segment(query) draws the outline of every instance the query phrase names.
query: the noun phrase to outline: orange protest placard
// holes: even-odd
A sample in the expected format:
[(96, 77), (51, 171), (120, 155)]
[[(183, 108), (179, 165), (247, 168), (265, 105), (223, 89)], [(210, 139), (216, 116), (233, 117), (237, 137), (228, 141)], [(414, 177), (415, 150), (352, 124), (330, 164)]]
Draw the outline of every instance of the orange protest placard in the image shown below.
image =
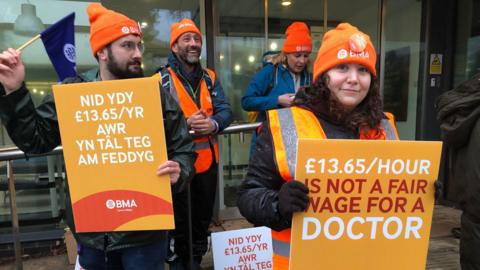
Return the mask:
[(414, 270), (425, 269), (434, 200), (434, 183), (438, 175), (441, 150), (441, 142), (383, 141), (351, 140), (316, 140), (300, 139), (298, 145), (296, 179), (305, 183), (309, 188), (310, 201), (306, 212), (295, 214), (293, 218), (290, 257), (290, 269), (300, 270), (311, 269), (311, 265), (318, 265), (319, 269), (355, 270), (405, 269)]
[(134, 79), (60, 85), (53, 86), (54, 95), (65, 159), (76, 231), (83, 232), (172, 229), (174, 225), (170, 182), (168, 176), (156, 177), (156, 168), (167, 159), (162, 112), (158, 80), (151, 78)]

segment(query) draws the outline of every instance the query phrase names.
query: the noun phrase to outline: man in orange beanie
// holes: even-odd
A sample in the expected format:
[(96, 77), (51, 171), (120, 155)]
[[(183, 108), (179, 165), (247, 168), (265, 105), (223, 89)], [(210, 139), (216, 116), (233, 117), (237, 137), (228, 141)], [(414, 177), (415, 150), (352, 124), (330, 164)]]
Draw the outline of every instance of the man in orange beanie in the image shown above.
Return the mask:
[[(173, 233), (175, 252), (172, 258), (179, 257), (172, 264), (172, 269), (198, 268), (203, 255), (207, 250), (208, 229), (212, 216), (217, 183), (217, 168), (219, 155), (216, 134), (228, 126), (232, 120), (232, 112), (226, 98), (219, 80), (215, 73), (211, 70), (202, 68), (199, 59), (201, 53), (202, 41), (201, 33), (193, 21), (189, 19), (182, 19), (181, 21), (172, 25), (170, 42), (171, 52), (168, 59), (168, 66), (159, 70), (163, 87), (170, 90), (179, 103), (187, 119), (188, 127), (195, 135), (194, 140), (196, 151), (198, 155), (195, 165), (196, 173), (190, 185), (190, 201), (186, 191), (174, 195), (174, 205), (176, 229)], [(193, 252), (190, 251), (188, 237), (192, 229)], [(192, 217), (192, 228), (189, 228), (188, 217), (190, 213)], [(188, 205), (186, 201), (191, 204), (191, 213), (188, 212)]]
[[(17, 146), (27, 153), (42, 153), (50, 151), (61, 143), (53, 95), (47, 95), (42, 104), (35, 108), (24, 82), (25, 73), (19, 50), (9, 49), (0, 54), (0, 119), (5, 125), (10, 136)], [(68, 78), (62, 83), (78, 83), (102, 80), (113, 80), (142, 77), (143, 73), (141, 65), (143, 49), (142, 34), (136, 22), (121, 14), (105, 8), (99, 4), (95, 3), (88, 6), (87, 11), (91, 25), (90, 40), (93, 56), (98, 60), (99, 68), (89, 71), (74, 78)], [(163, 269), (167, 250), (167, 231), (135, 231), (92, 233), (76, 233), (71, 212), (71, 205), (67, 202), (67, 222), (71, 228), (79, 245), (79, 263), (86, 269)], [(157, 175), (169, 175), (174, 190), (181, 190), (194, 174), (194, 161), (196, 156), (183, 113), (171, 95), (163, 89), (160, 94), (163, 114), (165, 133), (168, 156), (169, 160), (158, 167)]]

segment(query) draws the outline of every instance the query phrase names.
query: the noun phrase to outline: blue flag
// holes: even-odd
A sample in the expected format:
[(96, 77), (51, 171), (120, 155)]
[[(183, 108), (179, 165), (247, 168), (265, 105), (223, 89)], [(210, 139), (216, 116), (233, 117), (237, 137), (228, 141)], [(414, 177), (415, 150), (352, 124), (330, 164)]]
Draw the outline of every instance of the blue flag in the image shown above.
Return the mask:
[(59, 77), (59, 81), (63, 81), (66, 77), (72, 77), (76, 76), (76, 56), (74, 36), (75, 31), (74, 26), (75, 13), (71, 13), (46, 29), (40, 34), (46, 50), (53, 65)]

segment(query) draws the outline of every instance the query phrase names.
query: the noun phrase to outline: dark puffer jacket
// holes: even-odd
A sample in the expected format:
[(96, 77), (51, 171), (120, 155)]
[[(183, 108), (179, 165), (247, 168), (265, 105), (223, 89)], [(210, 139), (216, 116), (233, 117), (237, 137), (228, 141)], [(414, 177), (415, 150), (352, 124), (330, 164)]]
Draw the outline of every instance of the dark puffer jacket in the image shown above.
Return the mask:
[(480, 160), (479, 156), (480, 150), (480, 74), (477, 74), (474, 78), (463, 83), (454, 89), (440, 96), (437, 102), (438, 114), (438, 118), (441, 123), (441, 127), (443, 138), (450, 151), (450, 165), (451, 175), (453, 175), (452, 184), (457, 192), (461, 207), (463, 211), (461, 220), (460, 262), (462, 270), (476, 270), (480, 269)]
[[(24, 84), (20, 89), (6, 96), (3, 88), (0, 84), (0, 117), (14, 143), (23, 151), (27, 153), (42, 153), (49, 152), (61, 143), (59, 128), (53, 95), (47, 95), (41, 104), (35, 108), (28, 90)], [(196, 156), (193, 143), (189, 135), (187, 125), (183, 113), (171, 95), (162, 89), (160, 92), (167, 149), (168, 159), (178, 162), (181, 168), (181, 173), (178, 181), (173, 187), (173, 191), (182, 190), (194, 174), (194, 163)], [(102, 250), (108, 251), (148, 244), (160, 239), (166, 239), (166, 231), (140, 231), (105, 233), (75, 233), (70, 199), (67, 194), (67, 207), (66, 212), (68, 225), (72, 228), (77, 241), (83, 245)], [(98, 70), (92, 70), (74, 78), (68, 78), (62, 83), (78, 83), (98, 80)], [(141, 177), (141, 171), (138, 176)]]
[(480, 73), (472, 79), (463, 83), (454, 89), (445, 93), (439, 97), (437, 102), (438, 118), (441, 123), (441, 127), (443, 139), (451, 151), (452, 165), (451, 169), (453, 173), (455, 183), (453, 183), (457, 188), (459, 192), (461, 208), (480, 223), (480, 158), (478, 157), (480, 150)]
[[(247, 174), (240, 187), (238, 193), (237, 205), (242, 215), (251, 223), (257, 226), (266, 226), (278, 231), (291, 227), (291, 218), (282, 216), (278, 209), (278, 204), (279, 200), (278, 195), (281, 186), (286, 183), (280, 174), (278, 168), (276, 161), (272, 135), (269, 126), (268, 118), (263, 124), (257, 138), (255, 154), (251, 156), (248, 169)], [(316, 115), (328, 137), (338, 139), (356, 139), (358, 136), (341, 125), (328, 118), (325, 114), (321, 114), (303, 105), (302, 108), (310, 110)]]

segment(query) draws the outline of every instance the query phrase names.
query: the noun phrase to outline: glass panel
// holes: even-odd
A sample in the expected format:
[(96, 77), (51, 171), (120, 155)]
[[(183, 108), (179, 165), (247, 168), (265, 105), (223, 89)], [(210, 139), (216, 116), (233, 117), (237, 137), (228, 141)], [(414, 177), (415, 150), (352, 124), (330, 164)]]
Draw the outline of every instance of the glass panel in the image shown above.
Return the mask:
[(385, 40), (386, 38), (385, 49), (384, 88), (383, 89), (385, 110), (394, 114), (400, 139), (415, 140), (417, 100), (418, 82), (418, 78), (420, 63), (420, 52), (421, 10), (422, 6), (421, 2), (414, 0), (407, 0), (405, 1), (386, 1)]
[[(22, 5), (26, 5), (31, 12), (28, 17), (29, 21), (33, 21), (36, 16), (40, 23), (39, 27), (43, 28), (47, 27), (73, 11), (77, 14), (75, 22), (76, 32), (75, 36), (77, 52), (77, 66), (79, 70), (87, 68), (96, 65), (96, 61), (91, 55), (90, 48), (88, 44), (88, 18), (79, 14), (85, 14), (85, 9), (89, 2), (72, 2), (47, 0), (43, 1), (34, 0), (30, 1), (12, 0), (2, 1), (2, 13), (0, 13), (0, 49), (3, 50), (9, 47), (15, 48), (19, 47), (38, 33), (34, 31), (30, 33), (20, 33), (18, 26), (16, 29), (14, 23), (22, 12)], [(34, 103), (38, 104), (42, 99), (51, 89), (50, 85), (57, 82), (57, 77), (43, 46), (42, 42), (39, 40), (26, 48), (22, 52), (22, 56), (26, 69), (26, 82), (31, 91)], [(14, 146), (6, 134), (2, 129), (3, 136), (0, 144), (3, 146)], [(55, 11), (52, 10), (51, 6), (55, 6)]]
[[(219, 11), (219, 32), (216, 38), (216, 71), (231, 105), (234, 117), (234, 123), (247, 123), (247, 113), (241, 109), (241, 99), (251, 79), (261, 66), (261, 57), (264, 51), (264, 10), (263, 1), (253, 0), (245, 0), (239, 5), (237, 1), (229, 0), (215, 1)], [(251, 134), (243, 135), (236, 134), (220, 136), (221, 152), (221, 166), (223, 170), (224, 196), (220, 196), (220, 208), (236, 206), (236, 189), (244, 177), (248, 163)]]
[[(34, 157), (27, 160), (17, 160), (13, 162), (13, 166), (17, 187), (17, 205), (20, 222), (38, 223), (59, 222), (64, 209), (65, 191), (63, 175), (62, 157), (58, 166), (56, 157)], [(75, 35), (77, 54), (77, 69), (81, 72), (97, 65), (96, 61), (91, 55), (91, 50), (88, 42), (89, 28), (89, 22), (85, 10), (89, 2), (44, 0), (44, 1), (33, 0), (29, 1), (13, 0), (2, 1), (2, 8), (4, 12), (0, 13), (0, 49), (3, 50), (9, 47), (17, 48), (37, 34), (39, 30), (28, 33), (19, 32), (17, 19), (22, 13), (22, 5), (27, 5), (29, 11), (29, 20), (33, 21), (36, 16), (41, 28), (46, 28), (71, 12), (76, 12), (75, 29)], [(38, 104), (51, 89), (51, 85), (57, 83), (57, 76), (40, 39), (22, 51), (22, 59), (26, 68), (26, 83), (31, 92), (34, 103)], [(0, 168), (0, 188), (2, 196), (0, 202), (0, 225), (10, 227), (10, 207), (5, 162)], [(14, 146), (2, 125), (2, 132), (0, 146)], [(24, 16), (27, 9), (23, 8)]]
[(235, 0), (223, 0), (217, 2), (220, 18), (219, 33), (216, 39), (217, 45), (216, 59), (217, 63), (216, 68), (217, 73), (222, 83), (225, 92), (229, 99), (236, 122), (246, 122), (246, 112), (243, 111), (240, 104), (241, 98), (250, 80), (261, 65), (261, 59), (264, 49), (264, 15), (263, 1), (250, 0), (242, 1), (241, 5), (236, 4)]
[(379, 0), (365, 0), (361, 1), (339, 0), (334, 1), (330, 0), (327, 7), (328, 24), (329, 28), (333, 27), (342, 22), (347, 22), (357, 27), (364, 32), (369, 35), (378, 53), (379, 51), (379, 41), (378, 30), (380, 18), (379, 17)]
[(220, 205), (221, 208), (228, 207), (236, 207), (237, 191), (238, 187), (246, 175), (248, 164), (251, 136), (250, 131), (243, 134), (229, 134), (220, 136), (221, 150), (222, 150), (221, 155), (220, 165), (223, 169), (223, 189), (224, 193), (223, 198), (223, 205)]
[(457, 5), (458, 9), (457, 19), (458, 18), (456, 31), (457, 35), (456, 42), (454, 60), (455, 58), (454, 69), (454, 85), (456, 86), (462, 82), (471, 78), (476, 74), (480, 72), (480, 11), (480, 0), (460, 0)]
[[(97, 66), (97, 62), (92, 55), (89, 43), (89, 21), (85, 8), (92, 2), (100, 2), (106, 7), (120, 12), (138, 21), (142, 27), (146, 49), (143, 60), (145, 75), (151, 75), (161, 65), (166, 65), (167, 56), (170, 51), (169, 44), (171, 24), (185, 17), (192, 18), (200, 28), (203, 24), (198, 0), (180, 1), (142, 1), (133, 8), (130, 2), (118, 0), (92, 1), (29, 0), (35, 9), (35, 15), (43, 22), (43, 27), (47, 27), (71, 12), (76, 12), (75, 25), (75, 34), (77, 61), (77, 69), (80, 73)], [(49, 60), (41, 41), (37, 41), (22, 51), (22, 58), (26, 67), (26, 77), (27, 85), (32, 92), (34, 102), (38, 104), (51, 89), (50, 85), (57, 82), (57, 76)], [(10, 47), (17, 48), (38, 33), (20, 34), (14, 30), (14, 22), (21, 13), (21, 5), (27, 2), (22, 0), (7, 0), (2, 2), (2, 8), (4, 12), (0, 13), (0, 48), (4, 49)], [(14, 146), (3, 129), (0, 135), (0, 146)], [(202, 59), (206, 59), (206, 49), (202, 50)], [(52, 12), (53, 5), (56, 9)]]
[[(201, 18), (200, 5), (198, 0), (177, 1), (141, 1), (133, 7), (131, 2), (119, 0), (101, 0), (102, 4), (106, 7), (122, 13), (133, 19), (137, 20), (142, 27), (143, 37), (145, 44), (145, 52), (143, 58), (144, 71), (147, 76), (152, 74), (160, 66), (167, 65), (167, 58), (170, 51), (170, 25), (179, 21), (183, 18), (189, 18), (193, 20), (201, 30), (204, 35), (203, 18)], [(206, 60), (205, 42), (203, 42), (202, 59)], [(203, 60), (202, 65), (206, 66)], [(205, 41), (205, 35), (202, 40)]]
[[(269, 39), (268, 50), (275, 51), (281, 51), (283, 47), (285, 35), (285, 32), (288, 26), (295, 21), (305, 22), (310, 29), (313, 43), (313, 50), (310, 56), (310, 61), (314, 61), (323, 36), (323, 13), (324, 1), (296, 0), (298, 1), (291, 1), (291, 5), (282, 5), (282, 1), (269, 1), (269, 17), (268, 21)], [(329, 24), (330, 27), (333, 26)]]
[[(63, 169), (63, 157), (61, 156), (37, 157), (33, 157), (26, 160), (17, 160), (13, 161), (13, 169), (16, 186), (16, 196), (18, 213), (20, 221), (33, 220), (44, 220), (54, 218), (54, 220), (59, 217), (61, 211), (65, 210), (65, 187)], [(5, 224), (6, 227), (10, 226), (10, 194), (8, 190), (8, 182), (6, 161), (0, 164), (0, 224)]]

